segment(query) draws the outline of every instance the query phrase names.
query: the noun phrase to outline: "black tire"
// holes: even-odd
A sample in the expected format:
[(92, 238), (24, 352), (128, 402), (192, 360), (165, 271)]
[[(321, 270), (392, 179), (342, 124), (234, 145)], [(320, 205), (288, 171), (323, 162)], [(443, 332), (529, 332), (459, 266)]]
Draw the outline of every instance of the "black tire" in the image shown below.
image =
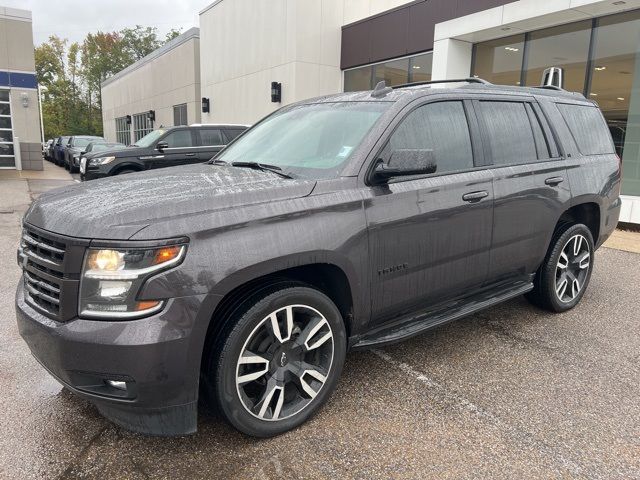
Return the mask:
[[(218, 410), (232, 426), (246, 434), (257, 437), (270, 437), (283, 433), (300, 425), (310, 418), (326, 401), (335, 389), (344, 364), (347, 341), (343, 319), (337, 307), (327, 296), (315, 289), (304, 284), (286, 281), (263, 288), (243, 302), (235, 310), (219, 336), (218, 343), (207, 349), (203, 372), (207, 378), (203, 383), (208, 401), (214, 401)], [(269, 398), (265, 413), (259, 413), (259, 405), (265, 405), (257, 401), (253, 405), (252, 413), (246, 403), (253, 403), (241, 385), (241, 355), (245, 355), (252, 340), (264, 329), (272, 328), (268, 322), (273, 312), (281, 312), (292, 305), (302, 309), (297, 319), (305, 319), (305, 306), (321, 314), (318, 319), (324, 317), (323, 327), (334, 336), (312, 352), (313, 343), (305, 353), (300, 345), (298, 352), (303, 352), (301, 359), (291, 352), (291, 360), (288, 364), (280, 355), (286, 345), (318, 338), (315, 333), (307, 336), (314, 317), (310, 316), (304, 329), (295, 322), (288, 342), (280, 342), (273, 336), (261, 341), (260, 346), (270, 342), (277, 347), (275, 353), (259, 352), (270, 360), (265, 368), (270, 368), (259, 379), (243, 384), (256, 389), (255, 400)], [(288, 369), (307, 372), (310, 365), (304, 355), (317, 355), (331, 346), (332, 358), (326, 371), (324, 383), (302, 375), (288, 374), (293, 380), (270, 398), (267, 394), (270, 383), (277, 378), (278, 373), (271, 371)], [(315, 384), (313, 395), (305, 394), (299, 380), (307, 378)], [(283, 413), (281, 419), (275, 411)], [(324, 362), (328, 357), (323, 352)], [(264, 383), (264, 393), (260, 390)]]
[(115, 175), (121, 175), (125, 174), (134, 173), (138, 171), (139, 170), (131, 169), (121, 169), (123, 170), (119, 170)]
[[(572, 309), (580, 302), (588, 286), (593, 269), (594, 261), (594, 244), (592, 235), (588, 227), (583, 224), (564, 224), (559, 227), (554, 234), (551, 244), (543, 262), (536, 274), (534, 281), (534, 289), (524, 296), (533, 304), (541, 308), (558, 313)], [(575, 260), (567, 259), (566, 263), (571, 267), (564, 269), (559, 265), (561, 256), (567, 249), (574, 250), (579, 235), (586, 241), (586, 245), (582, 244), (582, 249), (576, 256)], [(579, 288), (574, 296), (574, 289), (567, 293), (567, 289), (573, 288), (573, 279), (578, 281)], [(584, 260), (585, 252), (589, 254), (587, 268), (582, 267), (587, 264)], [(568, 281), (563, 291), (562, 287), (565, 277)], [(583, 258), (582, 264), (578, 261)], [(562, 265), (565, 261), (563, 256)]]

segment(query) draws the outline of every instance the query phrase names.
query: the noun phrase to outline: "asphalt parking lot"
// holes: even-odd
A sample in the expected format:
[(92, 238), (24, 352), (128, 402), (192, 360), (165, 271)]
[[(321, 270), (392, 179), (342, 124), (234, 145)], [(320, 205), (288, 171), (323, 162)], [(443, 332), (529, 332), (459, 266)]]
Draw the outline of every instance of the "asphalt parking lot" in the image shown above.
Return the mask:
[(0, 283), (0, 478), (37, 478), (381, 478), (640, 478), (640, 255), (606, 248), (598, 251), (591, 284), (580, 306), (560, 316), (534, 309), (522, 297), (395, 346), (350, 354), (336, 394), (320, 413), (301, 428), (271, 440), (257, 440), (243, 436), (209, 414), (200, 414), (198, 434), (181, 438), (152, 438), (130, 433), (104, 420), (91, 405), (66, 391), (38, 365), (17, 333), (12, 296), (20, 275), (15, 259), (22, 214), (35, 194), (71, 180), (26, 181), (1, 182), (0, 197), (0, 258), (2, 265)]

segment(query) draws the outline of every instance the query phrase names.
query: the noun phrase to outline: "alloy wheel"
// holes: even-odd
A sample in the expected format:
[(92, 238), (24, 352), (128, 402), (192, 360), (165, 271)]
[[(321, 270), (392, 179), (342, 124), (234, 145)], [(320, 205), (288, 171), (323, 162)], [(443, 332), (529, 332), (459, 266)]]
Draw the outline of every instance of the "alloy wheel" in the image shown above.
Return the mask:
[(591, 254), (588, 241), (582, 234), (576, 234), (568, 240), (562, 250), (556, 266), (555, 285), (555, 291), (558, 299), (564, 303), (568, 303), (572, 301), (579, 295), (582, 290), (588, 275), (591, 264)]
[(236, 365), (236, 385), (239, 397), (245, 409), (252, 415), (262, 420), (271, 421), (279, 421), (295, 415), (311, 404), (325, 384), (330, 373), (334, 355), (334, 341), (333, 332), (329, 323), (322, 313), (308, 305), (288, 305), (274, 311), (261, 320), (249, 335), (242, 348)]

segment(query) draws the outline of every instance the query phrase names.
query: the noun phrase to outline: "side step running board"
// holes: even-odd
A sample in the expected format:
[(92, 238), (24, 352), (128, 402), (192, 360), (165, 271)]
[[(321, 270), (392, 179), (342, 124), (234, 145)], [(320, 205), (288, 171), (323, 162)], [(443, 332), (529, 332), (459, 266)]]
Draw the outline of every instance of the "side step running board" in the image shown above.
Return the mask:
[(494, 305), (525, 294), (533, 289), (533, 282), (520, 282), (491, 296), (484, 292), (479, 296), (478, 302), (474, 302), (474, 297), (468, 298), (462, 303), (458, 300), (451, 304), (426, 312), (416, 315), (403, 321), (397, 322), (393, 325), (358, 339), (351, 349), (363, 349), (400, 342), (406, 339), (448, 322), (470, 315)]

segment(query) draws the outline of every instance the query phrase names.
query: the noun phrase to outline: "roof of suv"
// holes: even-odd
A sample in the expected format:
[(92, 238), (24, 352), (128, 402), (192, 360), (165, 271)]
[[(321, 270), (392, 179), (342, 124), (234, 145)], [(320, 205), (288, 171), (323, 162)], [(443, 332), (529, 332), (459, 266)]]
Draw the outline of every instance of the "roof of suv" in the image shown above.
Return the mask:
[(514, 95), (528, 95), (594, 103), (593, 101), (587, 99), (580, 93), (572, 92), (555, 87), (524, 87), (492, 84), (476, 77), (472, 78), (424, 82), (387, 87), (381, 81), (373, 91), (348, 92), (324, 96), (298, 103), (312, 103), (362, 101), (379, 101), (396, 102), (403, 99), (407, 100), (422, 96), (440, 94), (445, 92), (450, 93), (467, 93), (471, 92), (478, 93)]

